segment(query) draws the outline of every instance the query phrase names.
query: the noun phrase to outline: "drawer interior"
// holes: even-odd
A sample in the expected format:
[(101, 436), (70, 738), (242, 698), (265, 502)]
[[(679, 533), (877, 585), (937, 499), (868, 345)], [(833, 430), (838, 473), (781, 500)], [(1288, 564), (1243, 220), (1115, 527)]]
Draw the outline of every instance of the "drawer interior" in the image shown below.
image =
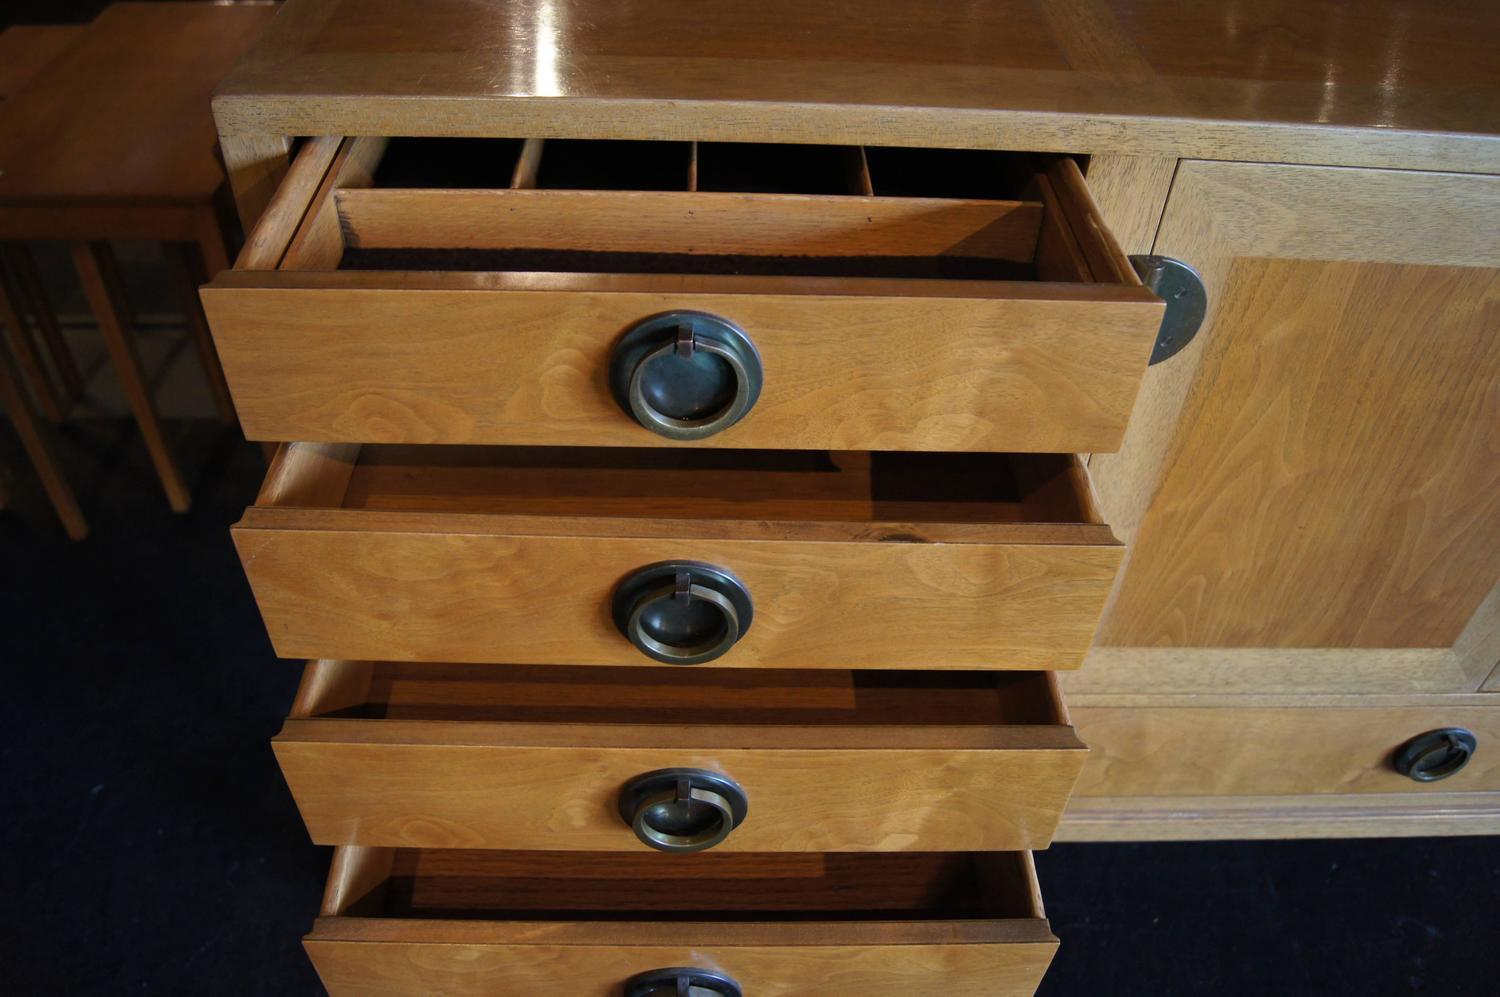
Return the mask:
[(879, 523), (1052, 524), (1092, 527), (1109, 534), (1092, 497), (1085, 469), (1074, 455), (828, 451), (713, 450), (709, 449), (291, 444), (277, 456), (257, 504), (261, 506), (310, 505), (376, 511), (600, 518), (826, 522), (859, 526)]
[(365, 662), (320, 660), (308, 664), (293, 712), (293, 717), (508, 723), (681, 725), (708, 728), (749, 725), (870, 727), (1068, 725), (1068, 718), (1051, 672), (808, 670), (635, 667), (628, 669), (442, 663)]
[(704, 852), (687, 857), (656, 853), (522, 852), (452, 849), (339, 849), (324, 906), (324, 914), (368, 918), (643, 921), (865, 920), (888, 921), (1044, 918), (1029, 852), (969, 853), (830, 853), (788, 854)]
[(1002, 201), (1025, 199), (1038, 169), (1038, 159), (1030, 154), (983, 150), (876, 148), (830, 145), (667, 141), (531, 140), (532, 163), (522, 164), (529, 143), (519, 139), (399, 138), (389, 140), (371, 177), (371, 188), (619, 190), (915, 197)]
[(543, 274), (800, 277), (1139, 284), (1115, 246), (1107, 245), (1078, 169), (1071, 159), (996, 151), (726, 143), (511, 139), (361, 138), (344, 140), (278, 269)]

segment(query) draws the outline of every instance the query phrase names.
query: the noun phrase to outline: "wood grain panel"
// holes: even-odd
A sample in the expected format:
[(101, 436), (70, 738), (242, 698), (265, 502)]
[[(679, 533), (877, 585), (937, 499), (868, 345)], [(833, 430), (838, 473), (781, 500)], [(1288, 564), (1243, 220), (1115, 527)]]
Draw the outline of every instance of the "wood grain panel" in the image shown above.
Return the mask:
[[(1285, 794), (1500, 792), (1500, 706), (1445, 705), (1441, 697), (1426, 697), (1420, 705), (1365, 708), (1323, 707), (1313, 702), (1305, 707), (1166, 707), (1073, 705), (1071, 716), (1092, 752), (1076, 788), (1077, 797), (1267, 796)], [(1395, 750), (1415, 735), (1444, 726), (1463, 726), (1476, 733), (1480, 746), (1465, 769), (1438, 783), (1418, 783), (1396, 772), (1391, 763)]]
[(1326, 794), (1266, 797), (1091, 797), (1073, 800), (1056, 836), (1059, 841), (1154, 841), (1167, 840), (1410, 837), (1500, 834), (1500, 793), (1444, 793), (1439, 791), (1416, 794)]
[(1420, 648), (1138, 647), (1094, 645), (1088, 653), (1084, 667), (1066, 676), (1065, 687), (1070, 694), (1129, 695), (1151, 696), (1212, 693), (1231, 694), (1316, 693), (1324, 694), (1405, 695), (1472, 690), (1481, 675), (1471, 670), (1449, 648)]
[(337, 190), (337, 208), (348, 246), (369, 249), (413, 247), (587, 250), (597, 252), (784, 256), (961, 256), (1031, 262), (1042, 209), (1037, 203), (945, 199), (698, 192), (689, 198), (682, 192), (568, 190), (365, 190)]
[(1117, 547), (1007, 544), (955, 544), (674, 539), (670, 533), (658, 536), (580, 537), (566, 518), (554, 521), (555, 535), (507, 535), (503, 517), (464, 517), (445, 525), (445, 516), (419, 515), (400, 528), (401, 514), (386, 514), (381, 529), (366, 528), (360, 510), (330, 511), (317, 528), (297, 528), (298, 509), (255, 509), (235, 530), (235, 541), (277, 653), (282, 656), (532, 663), (642, 664), (645, 658), (618, 633), (609, 617), (609, 598), (617, 582), (638, 567), (664, 559), (686, 558), (724, 565), (743, 579), (757, 604), (753, 627), (717, 664), (725, 666), (1058, 668), (1076, 666), (1089, 643), (1121, 553)]
[(1101, 642), (1126, 645), (1325, 647), (1444, 647), (1452, 644), (1500, 576), (1500, 344), (1500, 270), (1268, 260), (1237, 263), (1227, 275), (1217, 317), (1223, 336), (1220, 348), (1200, 372), (1195, 404), (1173, 467), (1151, 507)]
[(946, 289), (943, 281), (915, 282), (646, 278), (451, 275), (446, 280), (402, 279), (398, 274), (224, 275), (202, 294), (244, 429), (253, 439), (380, 442), (643, 446), (660, 440), (623, 413), (607, 389), (610, 348), (628, 325), (673, 308), (706, 310), (732, 319), (755, 341), (765, 365), (765, 384), (757, 405), (740, 423), (702, 443), (715, 447), (989, 450), (1063, 452), (1111, 450), (1120, 440), (1159, 320), (1161, 304), (1143, 288), (985, 284)]
[(943, 739), (928, 731), (864, 730), (862, 747), (818, 747), (821, 731), (794, 727), (705, 730), (691, 747), (637, 747), (614, 743), (619, 725), (581, 725), (573, 744), (529, 745), (526, 725), (486, 725), (501, 743), (474, 744), (473, 724), (337, 720), (289, 720), (274, 743), (278, 761), (316, 844), (633, 851), (643, 848), (617, 811), (619, 788), (636, 776), (667, 767), (694, 767), (725, 774), (746, 789), (751, 814), (715, 851), (1003, 850), (1047, 847), (1086, 753), (1067, 728), (1037, 726), (1015, 732), (1023, 747), (963, 748), (918, 746)]
[(623, 982), (639, 972), (706, 962), (728, 974), (750, 992), (767, 997), (810, 997), (832, 993), (860, 994), (869, 997), (905, 997), (940, 979), (946, 997), (1031, 997), (1057, 949), (1057, 941), (1043, 936), (1006, 943), (884, 945), (876, 943), (753, 945), (659, 943), (654, 945), (552, 944), (545, 943), (419, 942), (384, 937), (376, 942), (351, 933), (348, 924), (320, 922), (304, 945), (323, 983), (332, 996), (428, 993), (467, 995), (542, 993), (562, 987), (573, 997), (614, 997)]
[(1489, 177), (1185, 161), (1180, 167), (1155, 249), (1197, 265), (1209, 287), (1210, 314), (1202, 332), (1184, 352), (1148, 372), (1120, 453), (1093, 455), (1089, 464), (1104, 510), (1131, 548), (1100, 635), (1101, 650), (1085, 684), (1090, 691), (1227, 689), (1390, 692), (1476, 689), (1484, 679), (1500, 618), (1479, 611), (1500, 578), (1493, 558), (1500, 518), (1495, 496), (1499, 359), (1494, 338), (1500, 254), (1490, 234), (1500, 222), (1500, 180)]
[(531, 848), (636, 852), (642, 848), (616, 810), (619, 788), (641, 773), (672, 767), (706, 768), (736, 780), (747, 792), (754, 815), (714, 851), (966, 851), (1046, 847), (1087, 751), (1072, 733), (1050, 675), (1033, 673), (886, 673), (658, 668), (617, 669), (379, 663), (322, 660), (309, 663), (295, 709), (273, 746), (311, 835), (317, 843), (439, 848)]
[(1088, 188), (1097, 203), (1103, 218), (1127, 254), (1143, 254), (1151, 252), (1177, 167), (1177, 160), (1171, 157), (1106, 155), (1091, 156), (1088, 165), (1087, 178)]
[(1094, 457), (1089, 464), (1111, 519), (1127, 542), (1133, 539), (1170, 465), (1179, 434), (1198, 424), (1187, 419), (1213, 398), (1195, 386), (1203, 358), (1233, 342), (1245, 316), (1217, 313), (1227, 297), (1229, 269), (1241, 258), (1490, 267), (1500, 266), (1500, 251), (1488, 234), (1500, 221), (1500, 178), (1457, 175), (1213, 162), (1182, 162), (1179, 167), (1154, 251), (1183, 259), (1198, 269), (1209, 291), (1209, 311), (1199, 335), (1169, 362), (1151, 369), (1143, 384), (1120, 454)]

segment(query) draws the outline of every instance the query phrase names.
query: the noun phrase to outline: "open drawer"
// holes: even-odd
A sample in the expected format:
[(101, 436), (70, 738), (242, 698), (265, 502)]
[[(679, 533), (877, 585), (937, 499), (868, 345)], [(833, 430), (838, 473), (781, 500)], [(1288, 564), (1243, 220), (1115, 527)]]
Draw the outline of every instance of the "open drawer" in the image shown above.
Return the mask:
[(257, 500), (234, 530), (234, 539), (275, 649), (282, 657), (589, 665), (696, 664), (712, 661), (725, 667), (1050, 669), (1078, 667), (1090, 642), (1124, 550), (1100, 518), (1083, 465), (1074, 455), (406, 446), (298, 443), (281, 447)]
[[(650, 997), (688, 993), (705, 997), (900, 997), (940, 993), (948, 997), (1030, 997), (1057, 950), (1044, 913), (1030, 853), (756, 855), (711, 853), (691, 856), (345, 848), (336, 851), (321, 915), (303, 944), (332, 997), (377, 993), (440, 993), (458, 995), (566, 994), (570, 997)], [(693, 991), (663, 971), (697, 972)]]
[(1072, 730), (1051, 672), (809, 671), (382, 663), (320, 660), (308, 663), (296, 704), (273, 747), (313, 840), (319, 844), (603, 851), (986, 851), (1047, 848), (1087, 752)]
[(1074, 161), (972, 151), (658, 143), (360, 139), (308, 141), (234, 268), (203, 289), (203, 301), (245, 431), (253, 439), (337, 442), (646, 446), (663, 439), (731, 448), (1096, 452), (1118, 449), (1164, 308), (1139, 281), (1102, 222)]

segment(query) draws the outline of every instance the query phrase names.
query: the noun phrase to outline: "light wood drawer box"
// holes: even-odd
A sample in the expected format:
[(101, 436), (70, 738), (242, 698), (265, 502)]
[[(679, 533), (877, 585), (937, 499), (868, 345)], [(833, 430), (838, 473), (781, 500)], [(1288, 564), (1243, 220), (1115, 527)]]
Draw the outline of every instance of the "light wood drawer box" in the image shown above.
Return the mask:
[(644, 566), (671, 561), (705, 562), (738, 576), (752, 604), (737, 642), (713, 662), (724, 667), (1053, 669), (1077, 667), (1089, 643), (1123, 552), (1092, 501), (1086, 470), (1073, 455), (938, 454), (374, 446), (295, 444), (281, 448), (258, 499), (234, 530), (234, 539), (273, 644), (281, 657), (559, 664), (652, 664), (611, 615), (620, 583)]
[[(1476, 705), (1484, 696), (1455, 696), (1453, 705), (1390, 706), (1194, 706), (1098, 705), (1078, 706), (1072, 713), (1092, 752), (1076, 790), (1077, 796), (1271, 796), (1313, 794), (1376, 794), (1500, 792), (1500, 704)], [(1440, 781), (1418, 782), (1396, 771), (1395, 753), (1419, 734), (1451, 727), (1465, 728), (1477, 737), (1477, 749), (1464, 767)]]
[[(1117, 450), (1161, 319), (1162, 303), (1142, 287), (1102, 222), (1072, 160), (1039, 163), (1002, 153), (871, 149), (867, 164), (860, 149), (703, 146), (700, 158), (691, 143), (545, 143), (538, 172), (518, 141), (439, 142), (317, 139), (307, 143), (238, 263), (203, 290), (203, 301), (245, 432), (253, 439), (339, 442), (650, 446), (662, 439), (636, 422), (611, 389), (611, 353), (625, 331), (651, 316), (685, 310), (714, 314), (739, 327), (757, 349), (764, 374), (758, 398), (737, 424), (697, 442), (715, 448), (1096, 452)], [(676, 415), (697, 418), (728, 405), (736, 382), (720, 360), (700, 355), (701, 375), (717, 379)], [(846, 187), (843, 157), (852, 157), (854, 180)]]
[(709, 970), (729, 977), (747, 997), (898, 997), (940, 993), (948, 997), (1017, 997), (1033, 993), (1055, 952), (1029, 853), (809, 855), (708, 854), (619, 856), (586, 853), (418, 851), (348, 847), (337, 850), (322, 911), (304, 945), (332, 996), (385, 993), (435, 993), (470, 995), (562, 993), (575, 997), (620, 997), (631, 977), (670, 967)]
[[(273, 747), (312, 837), (318, 844), (635, 852), (647, 850), (619, 809), (623, 787), (644, 774), (670, 769), (698, 769), (731, 780), (744, 792), (749, 808), (713, 851), (977, 851), (1046, 848), (1087, 752), (1074, 735), (1051, 673), (807, 671), (378, 663), (322, 660), (308, 663), (297, 703)], [(720, 816), (707, 810), (693, 820), (709, 833), (719, 830)]]

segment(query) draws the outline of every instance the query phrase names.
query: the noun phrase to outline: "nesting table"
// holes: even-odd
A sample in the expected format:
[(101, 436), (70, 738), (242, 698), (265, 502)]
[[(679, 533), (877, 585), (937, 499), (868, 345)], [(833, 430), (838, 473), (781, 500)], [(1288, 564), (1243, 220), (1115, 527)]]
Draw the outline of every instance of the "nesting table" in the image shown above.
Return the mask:
[[(129, 3), (112, 6), (87, 26), (68, 28), (13, 27), (0, 36), (6, 51), (21, 54), (7, 69), (0, 111), (0, 240), (4, 245), (7, 279), (0, 284), (0, 315), (19, 368), (45, 415), (56, 420), (81, 386), (21, 242), (52, 239), (72, 244), (72, 261), (169, 503), (178, 512), (190, 507), (190, 492), (168, 444), (134, 346), (131, 311), (120, 284), (108, 240), (147, 240), (164, 242), (192, 335), (222, 418), (233, 421), (234, 411), (194, 292), (198, 283), (227, 266), (225, 215), (228, 194), (208, 103), (215, 85), (259, 34), (275, 10), (268, 4)], [(44, 441), (27, 445), (69, 534), (79, 537), (87, 527)], [(25, 440), (43, 440), (23, 394), (6, 387), (7, 408)], [(58, 384), (54, 382), (26, 324), (30, 315), (50, 353)]]

